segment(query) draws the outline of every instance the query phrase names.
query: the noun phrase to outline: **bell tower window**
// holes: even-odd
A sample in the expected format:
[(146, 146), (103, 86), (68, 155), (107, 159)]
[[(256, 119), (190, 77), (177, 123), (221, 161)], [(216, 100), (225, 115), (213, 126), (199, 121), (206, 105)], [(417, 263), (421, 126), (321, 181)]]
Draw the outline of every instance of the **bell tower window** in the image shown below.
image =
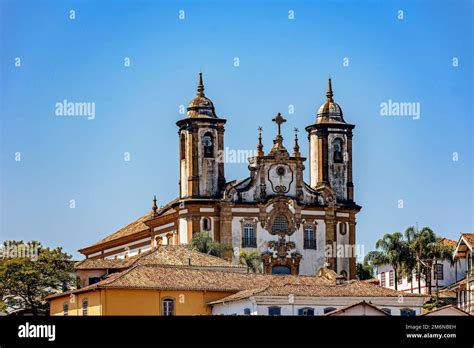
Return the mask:
[(342, 141), (340, 138), (336, 138), (333, 142), (333, 162), (336, 163), (342, 163), (343, 161), (342, 148)]
[(185, 159), (185, 144), (186, 140), (185, 139), (185, 135), (183, 134), (181, 134), (180, 139), (180, 159), (183, 160)]
[(206, 133), (203, 137), (203, 141), (204, 157), (210, 158), (208, 157), (213, 157), (213, 138), (211, 134), (210, 133)]

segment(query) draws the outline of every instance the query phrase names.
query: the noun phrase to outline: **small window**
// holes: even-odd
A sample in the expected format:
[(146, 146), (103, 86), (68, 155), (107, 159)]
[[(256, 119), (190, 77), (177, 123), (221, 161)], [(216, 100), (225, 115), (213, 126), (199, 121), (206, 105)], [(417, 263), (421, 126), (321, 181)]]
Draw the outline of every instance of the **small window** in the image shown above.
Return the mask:
[(407, 308), (403, 309), (400, 310), (400, 315), (403, 316), (415, 316), (416, 314), (415, 310)]
[(186, 156), (185, 157), (186, 145), (185, 147), (186, 143), (185, 135), (183, 132), (180, 137), (180, 159), (183, 160), (184, 160)]
[(101, 278), (99, 277), (91, 277), (89, 278), (88, 279), (88, 285), (92, 285), (101, 281)]
[(279, 307), (269, 307), (268, 310), (269, 316), (280, 316), (281, 314), (281, 308)]
[(340, 233), (341, 235), (345, 235), (347, 232), (347, 227), (345, 222), (341, 222), (340, 225)]
[(244, 223), (243, 227), (242, 246), (243, 247), (256, 247), (255, 226), (253, 223)]
[(312, 308), (302, 308), (298, 310), (298, 315), (301, 316), (314, 316), (314, 309)]
[(82, 314), (83, 316), (87, 316), (88, 314), (88, 299), (83, 299), (82, 302)]
[(68, 316), (68, 304), (66, 301), (63, 305), (63, 314), (64, 316)]
[(394, 286), (394, 272), (392, 269), (389, 273), (389, 285), (390, 287)]
[(381, 308), (381, 310), (388, 314), (391, 314), (391, 309), (389, 308)]
[(287, 232), (286, 231), (288, 230), (288, 223), (287, 219), (283, 216), (279, 216), (275, 218), (272, 227), (272, 231), (275, 235), (276, 234), (281, 231)]
[(315, 230), (313, 225), (305, 225), (304, 230), (304, 249), (316, 249), (316, 241)]
[(174, 314), (174, 300), (172, 299), (164, 299), (162, 302), (162, 310), (163, 316), (173, 316)]
[(444, 279), (443, 264), (435, 264), (435, 268), (434, 277), (435, 280), (442, 280)]
[(209, 231), (211, 228), (211, 224), (210, 219), (206, 218), (203, 218), (203, 230), (205, 231)]
[(333, 142), (333, 162), (336, 163), (341, 163), (343, 162), (342, 147), (342, 142), (340, 138), (336, 138)]
[(326, 314), (331, 312), (337, 309), (333, 307), (327, 307), (325, 308), (324, 309), (324, 314)]
[(244, 308), (244, 315), (251, 315), (251, 311), (250, 308)]
[(382, 272), (380, 278), (380, 286), (385, 287), (386, 283), (385, 276), (385, 272)]
[(204, 153), (204, 157), (213, 157), (213, 139), (211, 133), (206, 133), (203, 138), (203, 145)]

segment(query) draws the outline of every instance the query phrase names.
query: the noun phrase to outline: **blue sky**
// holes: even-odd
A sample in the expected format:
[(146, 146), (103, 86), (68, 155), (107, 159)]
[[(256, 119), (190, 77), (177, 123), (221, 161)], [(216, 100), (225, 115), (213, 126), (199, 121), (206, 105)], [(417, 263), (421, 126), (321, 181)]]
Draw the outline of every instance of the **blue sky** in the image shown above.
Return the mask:
[[(183, 117), (178, 109), (194, 97), (198, 70), (203, 71), (207, 96), (213, 100), (218, 116), (227, 119), (225, 145), (231, 149), (255, 149), (258, 126), (263, 126), (264, 147), (268, 150), (277, 129), (271, 120), (279, 110), (288, 118), (282, 130), (288, 145), (291, 140), (293, 126), (303, 129), (314, 122), (317, 108), (324, 101), (327, 77), (331, 73), (336, 101), (341, 105), (347, 122), (354, 123), (354, 166), (355, 199), (363, 208), (358, 215), (357, 241), (370, 250), (384, 233), (402, 231), (410, 225), (429, 226), (442, 235), (456, 240), (462, 232), (474, 231), (473, 204), (473, 34), (472, 1), (275, 1), (270, 8), (267, 1), (21, 1), (1, 0), (1, 239), (36, 239), (49, 246), (61, 246), (78, 258), (77, 249), (91, 244), (131, 222), (150, 209), (153, 194), (157, 194), (159, 204), (164, 204), (178, 195), (178, 141), (176, 121)], [(55, 116), (55, 104), (64, 100), (96, 103), (96, 119)], [(421, 103), (421, 117), (417, 120), (407, 117), (385, 117), (380, 115), (380, 103), (389, 101)], [(226, 164), (227, 181), (248, 176), (247, 164)], [(302, 153), (307, 156), (308, 145), (305, 134), (300, 132)], [(69, 10), (76, 10), (76, 20), (69, 20)], [(124, 57), (130, 57), (131, 67), (124, 67)], [(288, 20), (288, 10), (294, 10), (294, 20)], [(15, 67), (15, 57), (21, 57), (21, 67)], [(185, 11), (185, 20), (178, 19), (180, 9)], [(295, 114), (288, 114), (288, 105), (294, 105)], [(124, 161), (124, 152), (130, 152), (131, 161)], [(240, 67), (234, 67), (234, 57), (239, 57)], [(74, 209), (69, 208), (70, 199), (77, 201)], [(403, 11), (403, 21), (397, 18), (399, 9)], [(453, 162), (453, 152), (458, 152), (459, 160)], [(453, 57), (458, 58), (459, 66), (453, 67)], [(21, 161), (15, 161), (16, 152), (21, 152)], [(403, 199), (404, 208), (398, 208), (398, 199)], [(344, 57), (349, 58), (349, 66), (343, 66)]]

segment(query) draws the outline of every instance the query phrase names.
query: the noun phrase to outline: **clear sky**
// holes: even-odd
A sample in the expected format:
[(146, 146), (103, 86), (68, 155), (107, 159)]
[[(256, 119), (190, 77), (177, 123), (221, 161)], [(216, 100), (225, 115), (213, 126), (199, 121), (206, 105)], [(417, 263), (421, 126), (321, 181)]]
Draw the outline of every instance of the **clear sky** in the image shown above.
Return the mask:
[[(153, 194), (157, 194), (159, 204), (165, 204), (178, 196), (178, 137), (175, 122), (184, 116), (178, 110), (194, 97), (198, 72), (202, 68), (207, 96), (213, 100), (218, 116), (227, 119), (225, 145), (231, 149), (256, 149), (258, 125), (263, 127), (264, 147), (268, 150), (277, 129), (271, 120), (279, 110), (289, 121), (282, 126), (286, 144), (290, 147), (293, 127), (299, 127), (302, 154), (309, 153), (304, 128), (314, 122), (317, 108), (324, 101), (327, 78), (331, 73), (336, 101), (341, 105), (346, 121), (354, 124), (353, 165), (356, 202), (363, 207), (357, 219), (357, 241), (370, 250), (383, 233), (401, 231), (411, 225), (430, 226), (439, 234), (456, 240), (461, 232), (474, 231), (473, 208), (473, 1), (178, 1), (71, 1), (1, 0), (1, 239), (41, 240), (46, 246), (62, 246), (79, 259), (76, 250), (99, 240), (141, 216), (151, 208)], [(95, 118), (55, 116), (55, 104), (64, 100), (95, 103)], [(380, 115), (380, 104), (387, 101), (420, 103), (420, 119)], [(247, 164), (226, 164), (225, 173), (227, 181), (248, 176)], [(124, 57), (130, 57), (130, 67), (124, 67)], [(124, 161), (124, 152), (130, 152), (130, 161)], [(70, 20), (70, 9), (75, 11), (76, 19)], [(288, 114), (289, 105), (294, 105), (294, 114)], [(185, 20), (179, 18), (179, 10), (184, 10)], [(289, 19), (289, 11), (294, 10), (294, 19)], [(70, 208), (70, 200), (75, 200), (75, 209)], [(233, 66), (237, 56), (241, 66)], [(397, 207), (402, 198), (403, 208)]]

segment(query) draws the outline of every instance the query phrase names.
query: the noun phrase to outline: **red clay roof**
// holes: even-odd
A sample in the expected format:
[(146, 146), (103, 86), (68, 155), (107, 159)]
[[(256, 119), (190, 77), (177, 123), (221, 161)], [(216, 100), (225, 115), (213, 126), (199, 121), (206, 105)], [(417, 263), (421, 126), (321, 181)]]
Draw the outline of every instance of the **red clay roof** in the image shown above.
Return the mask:
[(161, 245), (157, 247), (137, 255), (124, 259), (85, 259), (76, 264), (75, 268), (79, 270), (86, 269), (122, 269), (130, 267), (136, 264), (147, 265), (174, 265), (200, 267), (235, 268), (246, 270), (244, 266), (232, 263), (226, 260), (191, 249), (183, 245)]
[(362, 301), (360, 302), (345, 306), (325, 314), (325, 316), (331, 316), (336, 315), (339, 313), (344, 312), (349, 309), (358, 306), (367, 306), (372, 308), (382, 313), (386, 316), (391, 316), (391, 314), (389, 314), (386, 312), (380, 309), (374, 305), (370, 303), (364, 302), (366, 301)]
[(462, 233), (462, 236), (470, 245), (472, 248), (474, 245), (474, 233)]

